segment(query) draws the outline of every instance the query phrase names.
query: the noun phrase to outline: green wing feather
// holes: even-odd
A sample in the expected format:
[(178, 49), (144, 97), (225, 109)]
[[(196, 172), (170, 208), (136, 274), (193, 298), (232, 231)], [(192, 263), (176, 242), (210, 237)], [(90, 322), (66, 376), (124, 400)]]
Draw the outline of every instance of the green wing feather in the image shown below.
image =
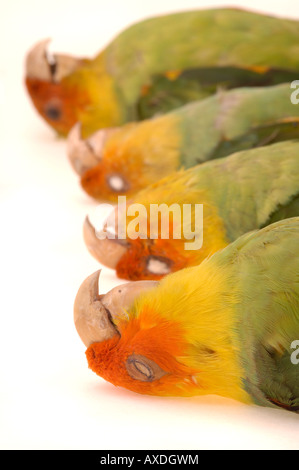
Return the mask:
[(205, 163), (189, 170), (197, 179), (197, 185), (201, 188), (206, 188), (220, 215), (224, 222), (228, 236), (231, 241), (235, 240), (244, 233), (263, 227), (282, 218), (299, 216), (299, 141), (288, 141), (237, 153), (225, 158)]
[(176, 78), (163, 74), (154, 76), (150, 79), (145, 91), (139, 98), (136, 106), (138, 120), (147, 119), (161, 113), (165, 113), (178, 108), (190, 102), (206, 98), (216, 93), (220, 90), (226, 90), (245, 87), (259, 87), (272, 86), (284, 83), (290, 83), (298, 79), (298, 71), (283, 70), (273, 68), (258, 70), (243, 68), (214, 66), (216, 67), (203, 67), (196, 69), (184, 70)]
[(291, 103), (291, 90), (289, 84), (282, 84), (271, 87), (260, 88), (242, 88), (225, 92), (221, 92), (209, 98), (186, 105), (171, 113), (177, 117), (182, 138), (180, 153), (181, 164), (186, 168), (202, 162), (227, 156), (238, 151), (266, 145), (281, 141), (299, 138), (299, 107)]
[(221, 262), (230, 262), (236, 275), (239, 301), (236, 307), (236, 328), (241, 344), (241, 361), (244, 372), (243, 383), (246, 390), (252, 397), (257, 404), (268, 406), (279, 406), (297, 412), (299, 408), (299, 365), (293, 364), (291, 358), (293, 351), (291, 344), (299, 338), (299, 218), (293, 218), (276, 223), (257, 232), (247, 234), (230, 245), (222, 254)]
[[(104, 54), (107, 72), (112, 76), (117, 90), (133, 119), (137, 119), (138, 110), (135, 108), (143, 86), (151, 85), (151, 80), (156, 74), (160, 75), (168, 71), (179, 70), (184, 71), (183, 80), (189, 80), (193, 73), (194, 84), (194, 69), (221, 67), (235, 67), (239, 70), (253, 66), (266, 67), (293, 72), (299, 69), (298, 46), (299, 34), (298, 21), (272, 17), (239, 9), (228, 8), (182, 12), (148, 19), (131, 26), (116, 37), (99, 57), (101, 63)], [(98, 67), (96, 58), (93, 67)], [(181, 96), (177, 103), (182, 104)], [(210, 92), (215, 92), (213, 85)], [(236, 79), (237, 86), (241, 81)], [(206, 97), (207, 90), (203, 90)]]

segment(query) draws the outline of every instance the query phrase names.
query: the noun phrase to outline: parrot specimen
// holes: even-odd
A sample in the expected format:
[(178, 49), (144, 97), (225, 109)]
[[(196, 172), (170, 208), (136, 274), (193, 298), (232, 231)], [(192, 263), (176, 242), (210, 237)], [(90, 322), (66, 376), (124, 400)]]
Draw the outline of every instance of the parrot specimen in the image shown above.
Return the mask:
[(41, 41), (29, 51), (26, 60), (25, 82), (29, 94), (39, 114), (61, 135), (66, 135), (76, 122), (82, 122), (82, 134), (85, 138), (98, 129), (118, 126), (130, 121), (137, 121), (180, 106), (185, 103), (213, 94), (219, 86), (227, 88), (242, 86), (263, 86), (295, 80), (298, 76), (299, 62), (297, 47), (299, 39), (298, 21), (273, 17), (242, 10), (228, 8), (182, 12), (146, 19), (127, 28), (117, 36), (95, 58), (80, 58), (59, 54), (50, 55), (47, 51), (48, 40)]
[(80, 137), (80, 124), (75, 125), (69, 135), (68, 144), (68, 154), (73, 167), (80, 175), (82, 187), (92, 198), (115, 201), (119, 195), (133, 196), (140, 190), (182, 167), (188, 168), (205, 161), (223, 157), (238, 151), (299, 137), (299, 106), (295, 106), (290, 99), (291, 90), (289, 83), (269, 87), (243, 88), (220, 92), (208, 98), (188, 104), (161, 116), (135, 123), (128, 123), (118, 129), (100, 130), (85, 140)]
[[(281, 142), (263, 147), (242, 151), (226, 157), (201, 164), (186, 170), (181, 170), (140, 191), (135, 197), (124, 201), (126, 211), (120, 211), (122, 203), (115, 207), (111, 204), (111, 213), (100, 227), (89, 215), (84, 222), (84, 239), (89, 252), (103, 265), (115, 270), (118, 277), (131, 280), (157, 280), (170, 273), (186, 267), (197, 265), (208, 256), (223, 248), (244, 234), (283, 219), (299, 216), (299, 140)], [(203, 215), (197, 213), (198, 205), (203, 205)], [(190, 207), (190, 212), (185, 214), (185, 206)], [(198, 241), (198, 245), (187, 245)], [(164, 236), (165, 224), (167, 229)]]
[(141, 394), (165, 396), (192, 396), (209, 394), (223, 396), (245, 403), (284, 409), (299, 413), (299, 368), (296, 347), (299, 341), (299, 218), (290, 218), (242, 236), (225, 248), (207, 258), (200, 264), (169, 275), (160, 281), (137, 281), (116, 287), (104, 295), (99, 295), (98, 287), (99, 271), (88, 277), (79, 288), (74, 305), (74, 321), (79, 335), (87, 348), (86, 353), (89, 368), (108, 382)]

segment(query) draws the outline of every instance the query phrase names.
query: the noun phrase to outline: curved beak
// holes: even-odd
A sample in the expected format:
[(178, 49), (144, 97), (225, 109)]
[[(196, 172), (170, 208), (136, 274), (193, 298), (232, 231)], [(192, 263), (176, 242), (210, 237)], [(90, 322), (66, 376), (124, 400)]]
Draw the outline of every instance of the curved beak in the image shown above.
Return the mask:
[(80, 337), (86, 347), (95, 342), (100, 342), (109, 339), (118, 334), (117, 330), (113, 324), (109, 315), (101, 301), (98, 292), (98, 283), (100, 272), (100, 270), (87, 278), (80, 287), (77, 294), (74, 305), (74, 320), (75, 326)]
[(117, 326), (120, 320), (127, 319), (127, 310), (133, 305), (136, 298), (143, 293), (157, 286), (158, 282), (154, 281), (140, 281), (127, 283), (114, 288), (104, 295), (99, 295), (99, 288), (98, 284), (100, 272), (99, 270), (90, 276), (81, 284), (76, 297), (74, 305), (74, 321), (76, 329), (81, 339), (87, 348), (95, 342), (101, 342), (110, 339), (119, 334)]
[(25, 64), (26, 74), (27, 77), (38, 78), (44, 81), (51, 81), (52, 79), (51, 67), (48, 59), (47, 52), (47, 47), (51, 39), (46, 39), (39, 42), (31, 49), (27, 55)]
[[(86, 217), (83, 227), (83, 235), (84, 241), (88, 250), (93, 257), (103, 265), (111, 269), (115, 269), (122, 256), (127, 252), (128, 248), (127, 242), (125, 240), (111, 239), (97, 236), (97, 233), (94, 226), (89, 221), (88, 217)], [(102, 233), (105, 234), (104, 230)]]
[(29, 52), (26, 58), (25, 68), (27, 77), (37, 79), (44, 81), (59, 82), (61, 79), (70, 74), (79, 67), (83, 60), (74, 57), (62, 54), (55, 54), (52, 56), (48, 53), (47, 49), (50, 39), (39, 41)]
[(77, 123), (71, 130), (68, 136), (67, 143), (67, 152), (69, 160), (73, 168), (78, 175), (81, 176), (88, 170), (96, 166), (102, 158), (104, 146), (111, 135), (117, 131), (117, 128), (112, 128), (102, 129), (96, 132), (86, 139), (82, 139), (81, 124)]

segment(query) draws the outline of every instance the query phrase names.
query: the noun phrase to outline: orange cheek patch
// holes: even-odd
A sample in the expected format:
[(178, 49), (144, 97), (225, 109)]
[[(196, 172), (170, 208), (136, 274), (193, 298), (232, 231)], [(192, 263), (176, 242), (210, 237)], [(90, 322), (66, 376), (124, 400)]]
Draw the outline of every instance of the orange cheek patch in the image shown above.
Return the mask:
[(105, 199), (112, 200), (108, 197), (110, 193), (107, 186), (105, 176), (105, 170), (102, 163), (88, 170), (82, 175), (81, 180), (81, 185), (88, 195), (96, 199)]
[[(175, 357), (183, 355), (186, 346), (183, 340), (182, 332), (178, 325), (163, 321), (159, 322), (157, 317), (154, 312), (144, 311), (138, 319), (131, 319), (122, 330), (120, 339), (114, 339), (101, 343), (95, 343), (87, 349), (86, 354), (89, 366), (93, 371), (109, 382), (116, 386), (120, 386), (141, 394), (164, 395), (175, 395), (180, 394), (177, 389), (178, 383), (184, 383), (184, 378), (194, 372), (176, 361)], [(132, 378), (128, 373), (126, 367), (126, 362), (131, 354), (140, 354), (150, 359), (166, 372), (166, 375), (157, 380), (150, 382), (143, 382)]]
[[(142, 176), (142, 164), (137, 156), (133, 158), (125, 153), (120, 153), (116, 148), (105, 151), (100, 163), (93, 168), (86, 171), (81, 178), (81, 184), (84, 190), (93, 198), (101, 200), (117, 201), (118, 195), (124, 195), (129, 196), (136, 193), (143, 185)], [(114, 180), (116, 179), (121, 183), (114, 187)]]
[(121, 259), (117, 265), (116, 270), (118, 277), (134, 281), (139, 280), (156, 279), (158, 280), (163, 278), (165, 274), (155, 274), (148, 270), (148, 263), (151, 258), (167, 262), (169, 265), (170, 272), (175, 272), (187, 266), (189, 262), (190, 252), (185, 251), (183, 241), (173, 240), (163, 240), (159, 239), (155, 240), (144, 240), (139, 239), (135, 240), (130, 240), (130, 246), (125, 254)]
[(26, 87), (35, 107), (40, 115), (45, 119), (47, 123), (57, 131), (61, 135), (66, 136), (71, 128), (77, 121), (77, 108), (84, 108), (87, 104), (87, 96), (80, 94), (76, 87), (66, 88), (60, 83), (49, 82), (31, 78), (26, 78)]

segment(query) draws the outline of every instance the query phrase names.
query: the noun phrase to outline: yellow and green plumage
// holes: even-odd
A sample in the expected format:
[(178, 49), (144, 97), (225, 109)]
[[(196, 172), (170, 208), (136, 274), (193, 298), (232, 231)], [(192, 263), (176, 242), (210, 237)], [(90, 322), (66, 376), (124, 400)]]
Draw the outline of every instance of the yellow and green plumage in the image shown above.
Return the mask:
[[(101, 158), (97, 165), (82, 173), (81, 183), (85, 191), (94, 198), (114, 201), (119, 194), (133, 195), (139, 190), (155, 182), (174, 171), (183, 168), (189, 168), (199, 163), (223, 157), (239, 151), (299, 137), (299, 106), (292, 105), (290, 84), (283, 84), (272, 87), (252, 88), (242, 88), (218, 93), (209, 98), (186, 105), (165, 115), (138, 123), (130, 123), (122, 127), (108, 138), (103, 148)], [(117, 190), (112, 184), (116, 175), (123, 183), (123, 187)]]
[(202, 98), (214, 93), (219, 85), (227, 88), (251, 85), (267, 85), (295, 80), (299, 64), (297, 49), (299, 34), (298, 21), (273, 17), (237, 9), (212, 9), (183, 12), (147, 19), (131, 26), (117, 36), (93, 59), (83, 59), (59, 80), (55, 78), (55, 70), (51, 81), (27, 73), (26, 82), (28, 91), (39, 113), (61, 134), (66, 134), (75, 122), (82, 121), (84, 137), (100, 128), (117, 126), (129, 121), (139, 120), (178, 107), (187, 102)]
[[(214, 160), (191, 168), (174, 173), (141, 191), (133, 198), (127, 200), (127, 208), (135, 203), (145, 208), (145, 213), (141, 212), (127, 218), (127, 230), (137, 216), (137, 222), (135, 230), (138, 234), (136, 239), (126, 236), (126, 249), (118, 259), (116, 265), (110, 266), (109, 259), (104, 260), (100, 248), (103, 241), (95, 239), (91, 252), (102, 263), (114, 268), (119, 277), (132, 280), (143, 279), (158, 279), (167, 273), (176, 271), (185, 267), (197, 265), (206, 257), (223, 248), (246, 232), (258, 229), (282, 219), (299, 216), (299, 141), (287, 141), (267, 146), (243, 151), (221, 159)], [(173, 218), (168, 223), (170, 236), (166, 239), (161, 235), (161, 225), (156, 229), (158, 237), (152, 240), (150, 234), (151, 214), (151, 206), (165, 204)], [(198, 203), (203, 205), (203, 245), (201, 249), (186, 249), (186, 244), (201, 236), (202, 226), (195, 217), (195, 207)], [(150, 267), (153, 261), (163, 262), (165, 268), (163, 272), (154, 272)], [(184, 204), (189, 204), (192, 209), (191, 218), (182, 218)], [(182, 237), (176, 239), (173, 234), (178, 226)], [(170, 209), (173, 204), (179, 206), (179, 211)], [(115, 246), (114, 239), (111, 244)]]
[[(117, 324), (119, 335), (112, 339), (90, 345), (86, 351), (89, 367), (95, 372), (115, 385), (124, 387), (139, 393), (167, 396), (188, 396), (208, 394), (217, 394), (244, 402), (273, 407), (281, 407), (297, 413), (299, 409), (299, 366), (292, 362), (293, 342), (299, 339), (299, 258), (298, 254), (299, 218), (292, 218), (278, 222), (260, 230), (245, 234), (227, 247), (204, 260), (201, 264), (167, 276), (147, 293), (140, 294), (124, 316), (119, 312), (121, 320)], [(145, 370), (147, 375), (139, 381), (129, 375), (126, 363), (132, 355), (138, 356), (138, 373)], [(155, 363), (160, 370), (159, 377), (155, 378), (154, 367), (151, 376), (148, 372)]]

